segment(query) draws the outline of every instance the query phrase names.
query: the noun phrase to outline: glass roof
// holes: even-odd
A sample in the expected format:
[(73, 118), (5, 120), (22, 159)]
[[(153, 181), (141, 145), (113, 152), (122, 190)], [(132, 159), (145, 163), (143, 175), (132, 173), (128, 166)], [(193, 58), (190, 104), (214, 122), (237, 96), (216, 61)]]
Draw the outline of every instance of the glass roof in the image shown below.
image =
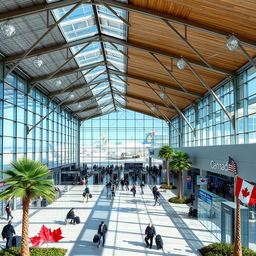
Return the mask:
[[(92, 42), (88, 45), (80, 45), (70, 48), (73, 54), (85, 47), (75, 58), (79, 67), (105, 61), (108, 63), (108, 66), (102, 64), (91, 70), (83, 70), (84, 77), (93, 95), (96, 95), (96, 99), (99, 105), (105, 106), (106, 107), (99, 108), (103, 113), (111, 110), (114, 106), (114, 101), (117, 110), (121, 105), (125, 105), (125, 100), (119, 94), (125, 94), (126, 90), (126, 82), (114, 75), (107, 75), (107, 67), (120, 70), (122, 72), (126, 72), (127, 66), (127, 60), (125, 55), (127, 55), (127, 48), (123, 46), (106, 42)], [(75, 41), (81, 39), (87, 38), (99, 34), (104, 34), (114, 38), (125, 40), (127, 39), (127, 25), (110, 10), (104, 6), (98, 5), (95, 7), (89, 4), (83, 4), (59, 24), (59, 26), (67, 42)], [(53, 10), (53, 13), (57, 21), (75, 5), (71, 5)], [(128, 15), (126, 11), (117, 8), (111, 7), (117, 14), (127, 20)], [(95, 13), (97, 11), (99, 30), (98, 30)], [(98, 98), (97, 95), (101, 95), (101, 91), (108, 94)], [(52, 2), (56, 2), (56, 0), (47, 0), (48, 3)], [(102, 104), (107, 101), (109, 105)], [(128, 1), (120, 1), (124, 3)], [(113, 96), (112, 98), (111, 92), (113, 92)]]

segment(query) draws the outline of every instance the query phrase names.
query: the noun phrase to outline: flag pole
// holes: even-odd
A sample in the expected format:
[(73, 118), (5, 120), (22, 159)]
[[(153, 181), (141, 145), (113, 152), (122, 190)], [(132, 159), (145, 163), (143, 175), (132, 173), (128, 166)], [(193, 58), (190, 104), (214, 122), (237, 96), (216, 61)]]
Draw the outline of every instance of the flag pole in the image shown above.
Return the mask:
[[(242, 256), (242, 252), (241, 237), (241, 223), (240, 206), (240, 201), (238, 197), (236, 197), (236, 191), (234, 195), (235, 195), (236, 207), (236, 212), (235, 233), (235, 237), (234, 248), (233, 255), (236, 256)], [(236, 189), (237, 176), (236, 174), (235, 179), (235, 187)]]

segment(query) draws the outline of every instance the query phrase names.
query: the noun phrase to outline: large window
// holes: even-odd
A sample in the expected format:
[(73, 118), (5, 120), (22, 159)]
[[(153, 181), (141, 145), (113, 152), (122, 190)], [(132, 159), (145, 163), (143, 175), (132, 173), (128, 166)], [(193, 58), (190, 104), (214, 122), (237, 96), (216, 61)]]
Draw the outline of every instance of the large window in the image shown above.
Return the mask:
[(86, 163), (90, 165), (96, 164), (100, 165), (119, 164), (123, 164), (127, 162), (140, 162), (146, 164), (149, 158), (149, 149), (158, 148), (164, 144), (168, 144), (168, 125), (164, 121), (145, 115), (127, 110), (125, 110), (120, 112), (114, 113), (100, 117), (85, 121), (81, 127), (80, 148), (80, 159), (81, 163)]
[[(38, 160), (48, 165), (50, 168), (64, 164), (76, 162), (76, 143), (78, 124), (78, 120), (74, 119), (69, 113), (58, 108), (52, 112), (50, 111), (57, 106), (52, 102), (43, 94), (34, 88), (30, 93), (27, 93), (27, 84), (25, 80), (16, 75), (9, 75), (5, 80), (5, 84), (0, 84), (1, 94), (0, 102), (1, 106), (0, 118), (1, 120), (1, 132), (0, 167), (2, 170), (8, 168), (12, 160), (16, 160), (25, 157), (32, 159)], [(29, 129), (48, 114), (50, 113), (47, 118), (40, 123), (27, 135), (27, 125)]]
[(206, 96), (194, 106), (189, 107), (183, 112), (191, 124), (191, 126), (196, 128), (196, 136), (194, 136), (192, 131), (186, 122), (178, 117), (173, 118), (170, 129), (171, 147), (179, 147), (179, 134), (176, 128), (181, 120), (182, 126), (180, 130), (182, 141), (182, 146), (204, 146), (217, 145), (232, 144), (236, 143), (240, 144), (249, 143), (256, 143), (256, 68), (251, 68), (238, 75), (237, 80), (236, 98), (237, 102), (236, 107), (234, 104), (234, 91), (232, 82), (228, 82), (214, 90), (217, 96), (221, 101), (231, 116), (236, 116), (235, 124), (236, 128), (236, 138), (233, 126), (231, 122), (218, 103), (210, 94)]

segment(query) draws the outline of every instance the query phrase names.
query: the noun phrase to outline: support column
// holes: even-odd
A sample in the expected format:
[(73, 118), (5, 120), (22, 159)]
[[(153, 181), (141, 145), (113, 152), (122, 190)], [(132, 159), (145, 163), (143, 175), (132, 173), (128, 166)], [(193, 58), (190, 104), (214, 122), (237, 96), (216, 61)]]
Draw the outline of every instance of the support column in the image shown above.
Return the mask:
[(80, 135), (82, 122), (79, 120), (78, 122), (77, 137), (77, 145), (76, 154), (77, 154), (76, 156), (76, 161), (78, 169), (80, 166)]
[[(238, 87), (238, 77), (236, 76), (234, 76), (232, 80), (233, 90), (233, 95), (234, 99), (233, 97), (234, 103), (234, 111), (233, 126), (232, 124), (234, 139), (234, 144), (237, 144), (237, 135), (236, 122), (238, 114), (238, 101), (237, 97)], [(232, 144), (232, 141), (231, 142)]]

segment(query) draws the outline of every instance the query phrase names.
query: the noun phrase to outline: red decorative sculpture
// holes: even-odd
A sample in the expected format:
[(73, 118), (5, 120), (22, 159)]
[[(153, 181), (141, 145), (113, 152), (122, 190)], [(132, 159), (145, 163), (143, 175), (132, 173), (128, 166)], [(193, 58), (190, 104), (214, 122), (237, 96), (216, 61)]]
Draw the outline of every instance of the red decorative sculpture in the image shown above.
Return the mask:
[(34, 248), (35, 247), (39, 247), (45, 243), (48, 242), (60, 242), (58, 241), (62, 239), (65, 238), (61, 236), (62, 234), (62, 232), (60, 228), (57, 229), (52, 231), (43, 225), (40, 231), (37, 236), (35, 236), (31, 238), (29, 238)]

